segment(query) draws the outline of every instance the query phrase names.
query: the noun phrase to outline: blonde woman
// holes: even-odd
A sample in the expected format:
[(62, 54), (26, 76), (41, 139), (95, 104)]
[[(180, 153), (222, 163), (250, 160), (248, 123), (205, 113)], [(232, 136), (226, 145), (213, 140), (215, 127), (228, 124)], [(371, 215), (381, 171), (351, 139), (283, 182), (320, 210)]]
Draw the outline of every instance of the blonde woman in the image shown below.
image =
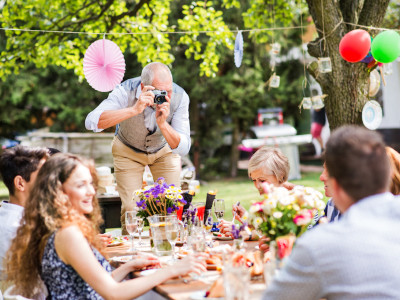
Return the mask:
[(43, 281), (47, 288), (52, 299), (115, 299), (132, 299), (146, 292), (155, 286), (172, 277), (186, 274), (193, 271), (198, 273), (205, 270), (204, 265), (193, 259), (189, 258), (170, 267), (158, 271), (150, 277), (123, 281), (127, 274), (134, 270), (158, 264), (158, 259), (150, 257), (140, 258), (126, 263), (112, 272), (109, 264), (102, 254), (104, 245), (96, 237), (100, 223), (102, 222), (99, 205), (95, 196), (94, 182), (95, 178), (94, 167), (91, 162), (71, 154), (56, 154), (45, 163), (37, 176), (36, 183), (26, 207), (23, 220), (6, 258), (7, 274), (7, 279), (15, 285), (14, 291), (25, 297), (32, 297)]
[[(248, 174), (254, 184), (254, 185), (261, 195), (265, 193), (264, 188), (264, 183), (272, 184), (275, 186), (281, 186), (291, 190), (294, 186), (292, 183), (287, 182), (290, 168), (288, 158), (283, 154), (279, 148), (276, 148), (264, 146), (255, 152), (249, 161)], [(232, 210), (239, 222), (243, 223), (242, 217), (246, 215), (246, 211), (241, 205), (233, 205)], [(232, 222), (223, 221), (218, 225), (222, 233), (229, 234), (232, 228)]]

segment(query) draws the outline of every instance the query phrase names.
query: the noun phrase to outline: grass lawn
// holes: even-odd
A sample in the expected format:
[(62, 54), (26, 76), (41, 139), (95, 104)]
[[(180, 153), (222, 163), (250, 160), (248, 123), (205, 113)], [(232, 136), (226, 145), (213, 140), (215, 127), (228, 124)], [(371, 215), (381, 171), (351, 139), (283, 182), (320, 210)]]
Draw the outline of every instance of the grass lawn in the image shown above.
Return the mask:
[[(226, 212), (225, 219), (230, 221), (232, 218), (232, 213), (231, 208), (234, 203), (240, 201), (241, 205), (248, 209), (252, 201), (260, 200), (261, 197), (250, 179), (246, 177), (239, 177), (241, 178), (219, 180), (202, 184), (200, 188), (200, 192), (194, 197), (193, 201), (194, 203), (201, 202), (205, 203), (207, 191), (216, 191), (217, 193), (216, 197), (224, 199)], [(323, 183), (319, 181), (319, 177), (320, 173), (304, 173), (301, 180), (296, 180), (290, 181), (296, 184), (315, 188), (324, 194)], [(8, 191), (3, 182), (0, 180), (0, 199), (8, 199)]]
[(3, 181), (0, 180), (0, 200), (7, 199), (8, 197), (8, 190), (4, 184)]
[[(225, 200), (225, 220), (232, 220), (232, 213), (231, 209), (232, 205), (238, 201), (240, 201), (241, 205), (247, 209), (253, 201), (256, 201), (262, 199), (252, 182), (249, 178), (235, 178), (237, 179), (232, 179), (209, 182), (206, 184), (201, 185), (199, 193), (194, 197), (193, 202), (205, 202), (207, 191), (216, 191), (217, 193), (216, 198), (221, 198)], [(304, 173), (301, 180), (296, 180), (290, 181), (296, 184), (314, 188), (324, 194), (323, 183), (319, 179), (320, 173)], [(325, 197), (325, 202), (328, 200)]]

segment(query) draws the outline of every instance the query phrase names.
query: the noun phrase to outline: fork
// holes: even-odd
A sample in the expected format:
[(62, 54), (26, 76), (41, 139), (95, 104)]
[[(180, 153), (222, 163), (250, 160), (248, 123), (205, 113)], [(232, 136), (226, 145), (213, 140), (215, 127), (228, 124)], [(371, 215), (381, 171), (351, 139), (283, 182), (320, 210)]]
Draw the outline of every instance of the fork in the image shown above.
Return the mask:
[[(232, 223), (234, 223), (236, 215), (236, 210), (233, 214), (233, 218)], [(239, 200), (236, 204), (236, 206), (239, 206), (240, 205), (240, 201)]]

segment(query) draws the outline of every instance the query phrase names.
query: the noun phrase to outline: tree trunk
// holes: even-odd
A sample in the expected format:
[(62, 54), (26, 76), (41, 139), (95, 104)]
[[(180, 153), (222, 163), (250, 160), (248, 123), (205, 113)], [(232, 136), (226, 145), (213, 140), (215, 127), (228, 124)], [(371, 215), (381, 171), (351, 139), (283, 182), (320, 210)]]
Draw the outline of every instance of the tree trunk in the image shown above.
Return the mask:
[(239, 151), (238, 147), (240, 140), (240, 129), (238, 117), (233, 119), (233, 123), (232, 142), (231, 146), (230, 167), (230, 176), (232, 177), (236, 177), (237, 175), (237, 168), (239, 157)]
[[(331, 130), (345, 124), (362, 124), (362, 120), (361, 115), (363, 107), (369, 99), (368, 93), (369, 89), (369, 75), (370, 71), (365, 63), (351, 63), (346, 61), (340, 56), (339, 49), (339, 43), (343, 36), (348, 32), (358, 28), (354, 24), (368, 26), (379, 27), (383, 20), (390, 0), (339, 0), (307, 0), (310, 13), (312, 16), (318, 32), (318, 38), (308, 44), (308, 51), (312, 57), (330, 57), (332, 65), (332, 73), (319, 73), (317, 62), (313, 62), (309, 67), (309, 71), (321, 86), (323, 93), (329, 95), (324, 99), (325, 103), (326, 111)], [(373, 30), (369, 30), (371, 36), (377, 32)]]

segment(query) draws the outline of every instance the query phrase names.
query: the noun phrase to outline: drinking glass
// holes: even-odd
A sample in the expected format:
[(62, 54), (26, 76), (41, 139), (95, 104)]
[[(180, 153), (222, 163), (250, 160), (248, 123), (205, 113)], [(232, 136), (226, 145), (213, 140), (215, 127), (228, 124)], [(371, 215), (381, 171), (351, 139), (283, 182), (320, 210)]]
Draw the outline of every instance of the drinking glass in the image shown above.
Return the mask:
[(223, 219), (224, 215), (225, 209), (224, 199), (215, 199), (213, 203), (214, 209), (214, 213), (219, 222)]
[(223, 257), (223, 265), (224, 269), (223, 273), (225, 294), (225, 300), (249, 300), (249, 294), (250, 274), (249, 269), (246, 265), (244, 260), (236, 260), (238, 253), (226, 253)]
[(125, 214), (125, 222), (126, 228), (131, 238), (132, 242), (131, 250), (130, 248), (128, 251), (136, 251), (134, 244), (134, 234), (137, 230), (138, 224), (135, 211), (127, 211)]
[(139, 246), (143, 245), (142, 244), (141, 234), (143, 230), (144, 224), (144, 222), (143, 218), (139, 218), (138, 216), (137, 221), (137, 230), (139, 237)]
[(178, 238), (179, 230), (179, 224), (176, 220), (172, 220), (171, 222), (166, 223), (166, 232), (167, 238), (170, 243), (172, 247), (172, 260), (175, 261), (175, 245)]

